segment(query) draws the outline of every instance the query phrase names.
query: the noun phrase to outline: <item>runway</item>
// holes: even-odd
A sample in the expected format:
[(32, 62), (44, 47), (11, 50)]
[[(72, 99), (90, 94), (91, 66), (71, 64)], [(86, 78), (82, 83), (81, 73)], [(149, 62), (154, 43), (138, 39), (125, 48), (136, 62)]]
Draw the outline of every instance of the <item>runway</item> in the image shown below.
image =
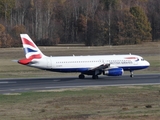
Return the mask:
[(18, 93), (31, 91), (40, 90), (47, 90), (58, 89), (71, 88), (84, 87), (103, 86), (112, 86), (131, 85), (149, 85), (160, 84), (160, 74), (151, 74), (149, 75), (135, 75), (135, 77), (133, 78), (131, 78), (127, 75), (116, 77), (100, 76), (99, 79), (91, 79), (91, 77), (89, 76), (85, 78), (87, 79), (79, 79), (75, 77), (59, 78), (32, 78), (24, 79), (26, 78), (20, 79), (0, 79), (0, 94), (14, 93)]

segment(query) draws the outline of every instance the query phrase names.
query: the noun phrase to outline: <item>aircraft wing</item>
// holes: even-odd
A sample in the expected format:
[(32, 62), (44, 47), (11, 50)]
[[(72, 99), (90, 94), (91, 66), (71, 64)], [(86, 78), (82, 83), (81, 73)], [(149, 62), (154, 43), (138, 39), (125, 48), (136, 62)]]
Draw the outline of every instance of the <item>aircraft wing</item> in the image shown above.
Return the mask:
[(98, 70), (103, 70), (111, 66), (110, 65), (109, 63), (105, 64), (101, 64), (101, 65), (91, 69), (89, 69), (93, 71)]
[(105, 69), (110, 67), (110, 64), (108, 63), (106, 64), (102, 64), (96, 67), (90, 68), (88, 71), (82, 72), (89, 75), (100, 75)]

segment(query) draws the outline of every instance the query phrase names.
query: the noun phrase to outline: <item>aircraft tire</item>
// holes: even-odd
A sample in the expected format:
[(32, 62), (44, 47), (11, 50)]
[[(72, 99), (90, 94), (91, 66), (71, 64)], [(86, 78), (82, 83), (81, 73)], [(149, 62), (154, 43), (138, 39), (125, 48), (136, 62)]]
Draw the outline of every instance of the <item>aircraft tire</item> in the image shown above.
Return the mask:
[(129, 76), (132, 78), (135, 76), (132, 74)]
[(98, 79), (98, 75), (94, 75), (93, 74), (92, 79)]
[(79, 79), (84, 79), (86, 77), (82, 74), (80, 74), (79, 77)]

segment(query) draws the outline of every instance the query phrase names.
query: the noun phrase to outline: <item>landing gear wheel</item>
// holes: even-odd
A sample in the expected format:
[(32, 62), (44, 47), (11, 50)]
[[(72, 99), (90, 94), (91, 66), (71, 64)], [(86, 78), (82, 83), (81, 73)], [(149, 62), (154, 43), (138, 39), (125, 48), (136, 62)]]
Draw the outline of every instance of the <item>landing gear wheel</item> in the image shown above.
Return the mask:
[(82, 74), (80, 74), (79, 77), (79, 79), (84, 79), (86, 77)]
[(130, 75), (131, 78), (135, 77), (134, 76), (133, 71), (130, 71), (131, 74)]
[(132, 74), (129, 76), (132, 78), (135, 76)]
[(93, 74), (92, 79), (98, 79), (98, 75), (94, 75)]

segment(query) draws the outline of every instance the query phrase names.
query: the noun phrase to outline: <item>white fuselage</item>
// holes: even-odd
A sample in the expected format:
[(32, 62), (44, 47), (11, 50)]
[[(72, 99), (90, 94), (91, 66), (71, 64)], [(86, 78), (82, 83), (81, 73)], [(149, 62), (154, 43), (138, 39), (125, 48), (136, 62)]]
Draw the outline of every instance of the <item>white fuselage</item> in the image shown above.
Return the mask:
[[(44, 69), (57, 72), (82, 72), (88, 70), (93, 69), (100, 65), (105, 64), (110, 64), (110, 67), (106, 69), (113, 68), (123, 68), (124, 71), (130, 71), (143, 69), (149, 67), (149, 62), (145, 60), (140, 56), (134, 55), (98, 55), (96, 56), (70, 56), (52, 57), (48, 57), (46, 56), (40, 59), (34, 59), (32, 64), (29, 64), (29, 66), (35, 67), (37, 68)], [(35, 63), (33, 62), (36, 61)]]

